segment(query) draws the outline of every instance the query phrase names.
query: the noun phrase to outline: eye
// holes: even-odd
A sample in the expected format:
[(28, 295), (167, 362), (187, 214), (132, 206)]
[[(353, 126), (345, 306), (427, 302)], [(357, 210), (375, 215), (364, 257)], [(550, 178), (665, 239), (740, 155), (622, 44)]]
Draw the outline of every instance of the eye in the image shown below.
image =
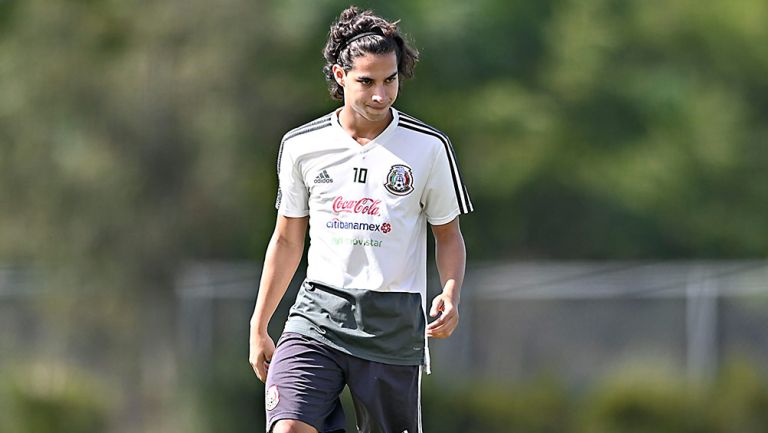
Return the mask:
[(370, 86), (372, 84), (372, 80), (368, 79), (359, 79), (361, 80), (357, 80), (363, 85), (366, 86)]

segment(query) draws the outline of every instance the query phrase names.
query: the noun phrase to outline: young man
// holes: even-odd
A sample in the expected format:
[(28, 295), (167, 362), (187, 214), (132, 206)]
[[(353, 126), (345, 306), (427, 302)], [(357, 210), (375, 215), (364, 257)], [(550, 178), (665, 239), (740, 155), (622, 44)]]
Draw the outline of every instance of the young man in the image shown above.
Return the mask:
[[(465, 264), (465, 250), (457, 216), (473, 209), (461, 178), (450, 141), (443, 133), (393, 108), (402, 79), (410, 78), (419, 54), (405, 43), (395, 24), (351, 6), (332, 26), (324, 52), (331, 96), (344, 102), (340, 109), (285, 134), (278, 156), (277, 225), (267, 250), (257, 301), (251, 324), (249, 360), (259, 379), (266, 382), (267, 431), (305, 433), (344, 431), (345, 421), (339, 398), (344, 386), (350, 387), (360, 432), (421, 433), (420, 394), (421, 366), (428, 367), (427, 337), (448, 338), (459, 323), (458, 305)], [(307, 226), (310, 237), (307, 274), (276, 348), (266, 328), (302, 257)], [(436, 242), (436, 259), (443, 290), (429, 305), (426, 296), (426, 228), (430, 223)], [(435, 320), (427, 325), (427, 306)]]

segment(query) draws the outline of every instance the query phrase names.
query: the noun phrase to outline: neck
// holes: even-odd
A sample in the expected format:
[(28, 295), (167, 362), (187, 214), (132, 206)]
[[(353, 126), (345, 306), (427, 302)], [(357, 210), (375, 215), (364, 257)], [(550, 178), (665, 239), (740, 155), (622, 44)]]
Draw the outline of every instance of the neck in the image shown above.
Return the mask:
[(343, 129), (357, 141), (364, 144), (376, 137), (387, 127), (392, 120), (393, 116), (390, 109), (385, 118), (379, 121), (372, 121), (356, 113), (350, 108), (345, 106), (338, 114), (339, 120)]

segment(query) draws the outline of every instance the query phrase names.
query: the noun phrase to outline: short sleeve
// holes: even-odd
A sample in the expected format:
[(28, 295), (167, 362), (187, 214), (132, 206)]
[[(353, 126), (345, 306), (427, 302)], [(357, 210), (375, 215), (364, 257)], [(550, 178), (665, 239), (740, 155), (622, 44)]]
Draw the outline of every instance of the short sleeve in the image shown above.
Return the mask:
[(431, 170), (427, 179), (422, 201), (428, 222), (433, 225), (439, 225), (449, 223), (457, 216), (471, 212), (473, 208), (467, 189), (464, 184), (450, 142), (446, 140), (436, 153)]
[(308, 202), (308, 190), (305, 184), (299, 168), (296, 163), (288, 144), (284, 141), (281, 145), (278, 157), (277, 169), (278, 173), (278, 189), (276, 203), (276, 207), (278, 214), (289, 217), (303, 217), (309, 215)]

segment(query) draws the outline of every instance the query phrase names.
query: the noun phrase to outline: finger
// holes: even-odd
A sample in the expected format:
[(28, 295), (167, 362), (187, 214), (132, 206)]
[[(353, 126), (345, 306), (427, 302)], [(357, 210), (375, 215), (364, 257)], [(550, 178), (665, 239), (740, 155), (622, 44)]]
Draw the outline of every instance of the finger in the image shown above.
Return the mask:
[(427, 325), (427, 329), (433, 331), (438, 330), (443, 327), (453, 319), (457, 314), (450, 312), (443, 312), (437, 319)]
[(455, 327), (450, 327), (443, 329), (439, 330), (430, 332), (427, 336), (430, 338), (443, 339), (450, 337), (455, 329)]
[(259, 361), (256, 364), (257, 376), (262, 382), (266, 382), (268, 363), (260, 357)]
[(443, 306), (440, 316), (435, 320), (427, 326), (433, 328), (440, 325), (444, 323), (451, 318), (457, 315), (456, 310), (450, 307)]
[(446, 320), (444, 315), (441, 315), (436, 319), (428, 324), (427, 327), (429, 329), (433, 329), (441, 324)]
[(428, 324), (427, 329), (429, 329), (433, 330), (437, 328), (443, 324), (447, 319), (446, 316), (443, 315), (438, 318), (432, 322)]
[(255, 373), (256, 371), (256, 365), (257, 367), (259, 357), (256, 355), (252, 355), (250, 356), (249, 357), (249, 362)]
[(263, 358), (265, 362), (270, 363), (274, 355), (275, 350), (274, 346), (269, 348), (265, 349), (263, 353)]
[(433, 300), (432, 305), (430, 312), (430, 316), (435, 318), (438, 314), (438, 312), (443, 310), (444, 308), (444, 303), (441, 297), (438, 297)]
[(265, 382), (266, 376), (266, 372), (263, 368), (262, 366), (258, 366), (257, 364), (256, 370), (256, 374), (259, 380), (263, 382)]
[(432, 326), (428, 327), (427, 331), (427, 335), (433, 337), (440, 338), (444, 338), (451, 335), (453, 331), (454, 331), (458, 324), (458, 316), (454, 315), (450, 317), (447, 317), (443, 320), (433, 322)]
[(437, 320), (429, 325), (428, 328), (433, 331), (440, 331), (444, 329), (449, 326), (455, 325), (458, 321), (458, 316), (454, 315), (447, 316), (442, 316)]

